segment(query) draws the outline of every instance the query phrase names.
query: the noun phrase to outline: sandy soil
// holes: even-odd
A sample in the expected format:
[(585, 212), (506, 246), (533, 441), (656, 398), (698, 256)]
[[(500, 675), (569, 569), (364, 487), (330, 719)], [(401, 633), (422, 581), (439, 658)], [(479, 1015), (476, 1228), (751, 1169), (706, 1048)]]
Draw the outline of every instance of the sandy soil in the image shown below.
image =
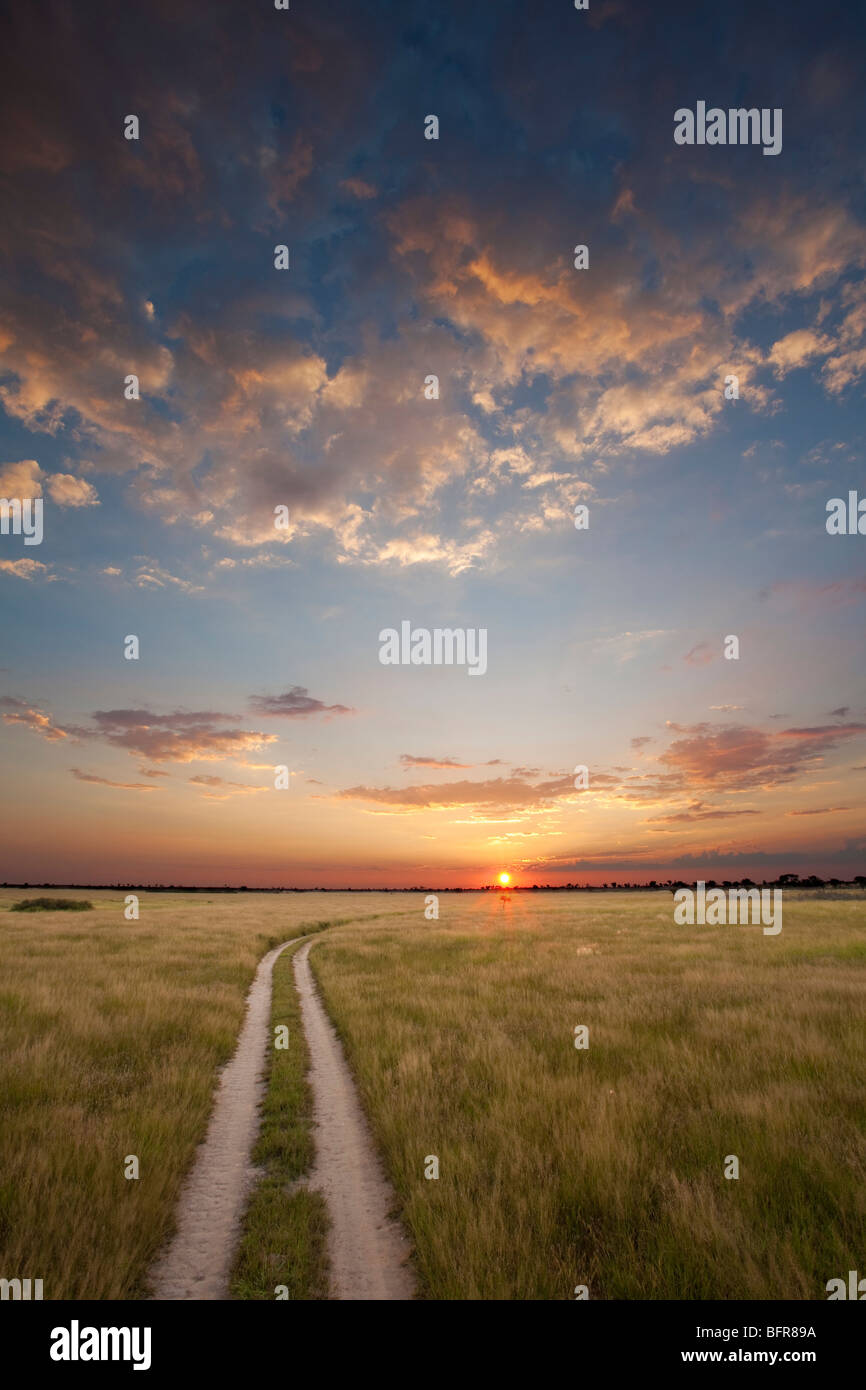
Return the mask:
[(248, 1195), (256, 1174), (250, 1158), (260, 1125), (259, 1107), (264, 1094), (264, 1075), (269, 1034), (273, 966), (280, 953), (293, 942), (288, 941), (270, 951), (261, 961), (247, 997), (247, 1011), (235, 1054), (220, 1075), (208, 1131), (181, 1192), (176, 1235), (150, 1269), (151, 1296), (157, 1300), (220, 1300), (228, 1298), (230, 1268)]
[(382, 1171), (338, 1037), (320, 1002), (308, 960), (310, 942), (295, 952), (294, 971), (301, 1002), (304, 1027), (311, 1057), (310, 1079), (314, 1096), (316, 1161), (308, 1186), (325, 1194), (331, 1218), (329, 1245), (332, 1297), (341, 1300), (404, 1300), (413, 1298), (415, 1286), (413, 1274), (407, 1262), (410, 1247), (399, 1221), (388, 1217), (396, 1198)]

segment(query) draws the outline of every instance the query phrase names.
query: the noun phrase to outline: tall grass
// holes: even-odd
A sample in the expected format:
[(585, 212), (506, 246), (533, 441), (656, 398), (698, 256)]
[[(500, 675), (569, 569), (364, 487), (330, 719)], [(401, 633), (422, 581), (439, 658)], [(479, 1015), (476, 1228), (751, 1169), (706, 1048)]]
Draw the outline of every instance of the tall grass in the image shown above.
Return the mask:
[[(169, 1234), (182, 1178), (206, 1129), (217, 1071), (233, 1052), (244, 1012), (245, 996), (259, 960), (269, 947), (301, 933), (314, 910), (320, 927), (328, 911), (341, 918), (393, 907), (393, 899), (337, 894), (312, 900), (304, 895), (142, 895), (139, 921), (123, 919), (123, 894), (89, 893), (92, 912), (40, 912), (38, 922), (9, 910), (14, 894), (0, 889), (0, 1277), (42, 1278), (45, 1299), (119, 1299), (143, 1296), (146, 1268)], [(124, 1179), (125, 1157), (139, 1157), (140, 1179)]]
[[(669, 895), (586, 895), (540, 894), (441, 897), (439, 921), (425, 921), (422, 896), (406, 918), (362, 929), (347, 928), (314, 944), (310, 958), (345, 1044), (414, 1243), (425, 1296), (437, 1299), (570, 1299), (581, 1283), (600, 1299), (824, 1299), (826, 1280), (862, 1266), (866, 1244), (866, 1028), (866, 908), (863, 901), (786, 903), (783, 933), (766, 938), (758, 927), (676, 927)], [(576, 1024), (589, 1026), (589, 1050), (573, 1047)], [(424, 1179), (425, 1158), (439, 1157), (439, 1180)], [(739, 1157), (739, 1179), (723, 1177), (728, 1155)]]

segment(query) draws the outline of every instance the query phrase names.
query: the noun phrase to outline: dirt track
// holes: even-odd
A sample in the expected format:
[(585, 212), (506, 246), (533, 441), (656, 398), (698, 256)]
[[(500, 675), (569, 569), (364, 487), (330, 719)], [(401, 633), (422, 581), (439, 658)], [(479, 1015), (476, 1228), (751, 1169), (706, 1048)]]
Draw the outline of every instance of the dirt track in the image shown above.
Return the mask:
[(329, 1239), (332, 1297), (341, 1300), (405, 1300), (414, 1297), (414, 1277), (406, 1261), (410, 1248), (399, 1222), (388, 1215), (396, 1200), (381, 1168), (341, 1045), (320, 1001), (308, 960), (309, 942), (296, 952), (293, 965), (301, 1002), (303, 1022), (311, 1057), (310, 1077), (314, 1098), (316, 1161), (308, 1186), (322, 1192), (327, 1200), (331, 1221)]
[(151, 1296), (157, 1300), (227, 1300), (230, 1268), (248, 1195), (255, 1177), (250, 1155), (259, 1129), (259, 1108), (264, 1092), (264, 1075), (268, 1041), (274, 962), (297, 937), (268, 952), (260, 962), (247, 997), (247, 1011), (234, 1055), (221, 1074), (207, 1133), (180, 1194), (177, 1233), (150, 1270)]
[[(314, 1097), (316, 1163), (307, 1185), (324, 1193), (330, 1213), (329, 1249), (332, 1297), (339, 1300), (400, 1300), (413, 1298), (414, 1280), (407, 1262), (409, 1246), (399, 1222), (388, 1217), (395, 1197), (383, 1175), (340, 1043), (317, 995), (308, 960), (310, 941), (295, 953), (294, 969), (311, 1061), (310, 1079)], [(293, 938), (270, 951), (259, 964), (247, 998), (247, 1012), (234, 1055), (220, 1075), (207, 1133), (180, 1193), (176, 1234), (150, 1270), (151, 1297), (157, 1300), (223, 1300), (229, 1297), (229, 1277), (246, 1203), (256, 1175), (250, 1156), (258, 1133), (267, 1053), (274, 963), (283, 950), (301, 938)]]

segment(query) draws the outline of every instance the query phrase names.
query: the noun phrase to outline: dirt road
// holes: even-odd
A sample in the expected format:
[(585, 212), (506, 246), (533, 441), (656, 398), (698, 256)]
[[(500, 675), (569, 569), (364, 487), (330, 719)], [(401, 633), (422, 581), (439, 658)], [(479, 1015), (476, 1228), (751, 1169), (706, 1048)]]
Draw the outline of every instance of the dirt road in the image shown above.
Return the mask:
[(332, 1297), (341, 1300), (404, 1300), (413, 1298), (415, 1280), (407, 1261), (410, 1246), (399, 1222), (388, 1215), (395, 1205), (394, 1194), (383, 1173), (340, 1042), (319, 998), (309, 963), (310, 942), (298, 949), (294, 958), (295, 979), (300, 993), (303, 1021), (311, 1058), (310, 1078), (314, 1096), (316, 1162), (308, 1185), (324, 1193), (331, 1219), (329, 1239)]
[(264, 1076), (269, 1034), (273, 966), (281, 952), (299, 938), (294, 938), (271, 950), (260, 962), (247, 997), (247, 1011), (234, 1056), (221, 1073), (208, 1130), (180, 1195), (176, 1236), (150, 1269), (151, 1297), (157, 1300), (227, 1300), (231, 1264), (248, 1195), (256, 1174), (250, 1159), (259, 1127), (259, 1107), (264, 1094)]
[[(310, 1081), (313, 1088), (316, 1162), (307, 1184), (325, 1195), (330, 1215), (329, 1249), (332, 1297), (339, 1300), (402, 1300), (414, 1297), (414, 1275), (406, 1262), (410, 1247), (399, 1222), (388, 1215), (395, 1203), (393, 1191), (384, 1177), (340, 1043), (319, 999), (308, 960), (310, 941), (295, 952), (294, 969), (311, 1061)], [(157, 1300), (227, 1300), (230, 1272), (248, 1196), (257, 1174), (250, 1159), (259, 1129), (269, 1034), (273, 966), (280, 953), (300, 938), (294, 938), (271, 950), (261, 961), (247, 997), (247, 1011), (234, 1056), (220, 1075), (207, 1133), (180, 1194), (176, 1235), (150, 1268), (151, 1297)]]

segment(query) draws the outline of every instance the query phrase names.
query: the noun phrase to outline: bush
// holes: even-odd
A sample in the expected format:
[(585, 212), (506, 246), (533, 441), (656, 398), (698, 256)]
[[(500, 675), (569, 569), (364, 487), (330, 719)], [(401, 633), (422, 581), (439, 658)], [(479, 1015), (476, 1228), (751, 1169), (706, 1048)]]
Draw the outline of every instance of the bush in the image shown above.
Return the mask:
[(13, 904), (11, 911), (57, 911), (61, 910), (76, 911), (93, 910), (93, 905), (90, 901), (59, 898), (40, 897), (31, 899), (22, 900)]

